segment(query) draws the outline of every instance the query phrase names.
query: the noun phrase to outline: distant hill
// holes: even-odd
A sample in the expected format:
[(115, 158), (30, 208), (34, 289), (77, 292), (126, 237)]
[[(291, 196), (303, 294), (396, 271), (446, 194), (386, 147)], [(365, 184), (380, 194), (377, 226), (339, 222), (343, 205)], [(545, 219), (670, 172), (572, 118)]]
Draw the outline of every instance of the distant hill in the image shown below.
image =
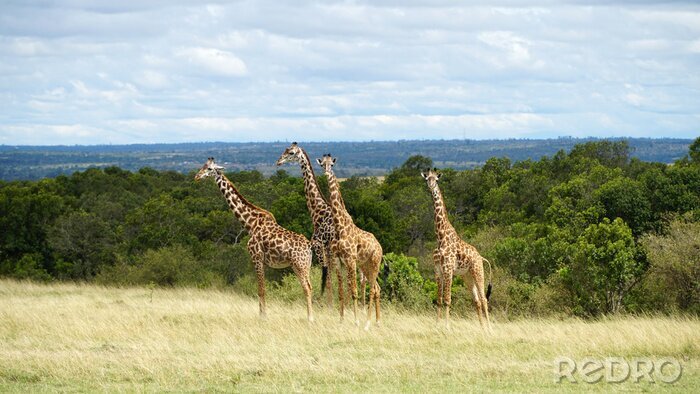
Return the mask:
[[(289, 142), (252, 143), (204, 142), (200, 143), (79, 146), (0, 146), (0, 180), (37, 179), (80, 171), (93, 167), (101, 168), (114, 166), (133, 171), (146, 167), (161, 170), (172, 170), (186, 173), (200, 167), (208, 157), (213, 156), (229, 170), (258, 170), (268, 175), (279, 169), (275, 162)], [(507, 157), (514, 161), (533, 159), (554, 155), (558, 150), (569, 150), (576, 144), (597, 139), (559, 138), (539, 140), (521, 139), (497, 140), (458, 140), (339, 142), (299, 142), (313, 159), (325, 153), (331, 153), (338, 158), (337, 174), (344, 177), (355, 175), (381, 175), (402, 164), (409, 156), (419, 154), (432, 158), (436, 166), (463, 169), (480, 166), (490, 157)], [(667, 139), (627, 138), (632, 151), (632, 156), (647, 161), (670, 163), (686, 155), (691, 139)], [(281, 168), (293, 174), (299, 173), (296, 166), (286, 165)]]

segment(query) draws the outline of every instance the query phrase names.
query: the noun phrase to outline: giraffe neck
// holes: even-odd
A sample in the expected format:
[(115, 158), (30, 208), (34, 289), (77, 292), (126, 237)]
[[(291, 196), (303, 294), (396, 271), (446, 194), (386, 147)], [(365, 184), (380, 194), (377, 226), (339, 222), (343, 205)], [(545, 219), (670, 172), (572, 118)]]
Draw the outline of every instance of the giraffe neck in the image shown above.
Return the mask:
[(448, 218), (443, 198), (440, 189), (436, 186), (431, 193), (433, 198), (434, 204), (435, 225), (436, 235), (439, 241), (443, 239), (451, 232), (455, 231)]
[(330, 202), (333, 219), (337, 229), (342, 229), (339, 225), (343, 225), (348, 223), (352, 223), (352, 219), (346, 209), (339, 187), (337, 179), (332, 169), (326, 172), (328, 179), (330, 196), (329, 200)]
[(300, 164), (305, 186), (306, 201), (308, 210), (313, 213), (328, 207), (328, 205), (322, 195), (316, 181), (314, 171), (308, 156), (305, 150), (301, 149), (303, 154), (300, 158)]
[(271, 213), (257, 207), (245, 199), (223, 173), (217, 173), (215, 179), (218, 186), (229, 206), (239, 221), (242, 223), (249, 233), (255, 230), (263, 218), (268, 217), (272, 217)]

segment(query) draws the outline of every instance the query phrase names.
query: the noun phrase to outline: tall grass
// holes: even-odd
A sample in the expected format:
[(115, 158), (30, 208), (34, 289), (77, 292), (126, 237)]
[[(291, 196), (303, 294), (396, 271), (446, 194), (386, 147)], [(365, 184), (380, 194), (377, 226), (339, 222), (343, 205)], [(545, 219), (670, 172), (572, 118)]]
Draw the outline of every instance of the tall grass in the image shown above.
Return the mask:
[[(649, 390), (700, 392), (700, 321), (696, 318), (668, 317), (626, 317), (595, 320), (525, 320), (494, 323), (494, 334), (484, 334), (475, 318), (455, 318), (450, 328), (435, 323), (433, 314), (417, 315), (385, 307), (381, 327), (373, 326), (369, 333), (355, 326), (350, 318), (340, 323), (337, 312), (316, 304), (316, 323), (308, 324), (300, 296), (297, 302), (268, 301), (268, 320), (259, 320), (257, 299), (222, 290), (128, 288), (124, 289), (74, 284), (39, 284), (0, 280), (0, 391), (186, 391), (201, 390), (282, 392), (299, 391), (503, 391)], [(553, 360), (561, 355), (577, 360), (586, 357), (673, 357), (681, 362), (684, 376), (674, 385), (626, 382), (621, 384), (554, 383)]]

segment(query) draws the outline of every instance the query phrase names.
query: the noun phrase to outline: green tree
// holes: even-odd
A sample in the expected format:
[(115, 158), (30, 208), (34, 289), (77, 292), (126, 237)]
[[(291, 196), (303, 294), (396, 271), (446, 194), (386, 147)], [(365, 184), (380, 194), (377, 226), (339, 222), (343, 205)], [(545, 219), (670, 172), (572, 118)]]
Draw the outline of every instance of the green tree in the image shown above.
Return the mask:
[(190, 244), (196, 241), (196, 235), (190, 225), (189, 216), (182, 202), (174, 199), (169, 194), (161, 194), (160, 196), (150, 199), (141, 207), (132, 211), (127, 215), (124, 230), (124, 235), (128, 244), (129, 254), (138, 254), (150, 249), (157, 249), (176, 244)]
[(693, 164), (700, 165), (700, 137), (697, 137), (689, 147), (689, 156)]
[(602, 223), (590, 225), (578, 239), (570, 265), (560, 269), (559, 273), (567, 290), (571, 296), (573, 309), (575, 313), (586, 315), (596, 315), (619, 312), (623, 309), (625, 298), (633, 287), (638, 284), (646, 268), (644, 262), (637, 259), (637, 250), (632, 232), (622, 219), (617, 218), (613, 222), (604, 217)]
[(47, 242), (47, 230), (54, 221), (66, 208), (62, 196), (55, 193), (53, 181), (48, 180), (40, 182), (23, 184), (18, 182), (9, 183), (0, 188), (0, 252), (0, 273), (8, 275), (12, 274), (14, 263), (25, 256), (38, 254), (44, 257), (40, 259), (32, 258), (39, 268), (51, 273), (53, 269), (50, 258), (50, 248)]
[(22, 279), (28, 279), (38, 281), (50, 281), (52, 277), (43, 266), (43, 257), (38, 253), (26, 253), (14, 265), (12, 274), (15, 278)]
[(641, 183), (624, 177), (620, 177), (611, 180), (602, 185), (596, 192), (596, 196), (604, 209), (606, 217), (611, 219), (620, 218), (624, 220), (632, 230), (634, 235), (638, 236), (652, 228), (652, 217), (651, 206), (644, 187)]
[(601, 141), (593, 141), (575, 145), (569, 155), (573, 160), (587, 158), (596, 160), (601, 164), (608, 167), (614, 167), (621, 168), (627, 165), (629, 162), (630, 149), (629, 144), (626, 140), (618, 141), (603, 140)]
[(700, 314), (700, 223), (681, 220), (674, 220), (669, 226), (667, 233), (662, 235), (648, 234), (643, 237), (641, 242), (648, 255), (650, 264), (649, 273), (645, 280), (644, 290), (651, 305), (654, 309), (667, 311), (680, 310)]
[(57, 275), (64, 278), (81, 279), (91, 279), (99, 270), (100, 266), (107, 264), (113, 264), (115, 260), (116, 246), (117, 241), (116, 236), (108, 224), (94, 214), (90, 214), (83, 211), (74, 211), (57, 219), (55, 223), (48, 230), (48, 242), (57, 260), (62, 263), (56, 266)]
[(399, 183), (405, 178), (412, 179), (419, 179), (420, 172), (433, 167), (433, 161), (431, 158), (420, 155), (413, 155), (408, 158), (400, 167), (393, 170), (386, 176), (385, 183), (387, 185), (391, 185)]
[(417, 269), (418, 263), (416, 258), (406, 256), (402, 254), (387, 253), (384, 256), (383, 266), (388, 266), (388, 274), (383, 278), (380, 274), (380, 285), (382, 289), (382, 295), (388, 299), (410, 308), (424, 308), (431, 304), (430, 298), (424, 289), (424, 281), (421, 275)]
[(418, 185), (410, 185), (396, 191), (388, 201), (397, 219), (394, 229), (399, 242), (401, 250), (405, 250), (415, 242), (421, 240), (434, 239), (434, 232), (433, 203), (428, 192)]

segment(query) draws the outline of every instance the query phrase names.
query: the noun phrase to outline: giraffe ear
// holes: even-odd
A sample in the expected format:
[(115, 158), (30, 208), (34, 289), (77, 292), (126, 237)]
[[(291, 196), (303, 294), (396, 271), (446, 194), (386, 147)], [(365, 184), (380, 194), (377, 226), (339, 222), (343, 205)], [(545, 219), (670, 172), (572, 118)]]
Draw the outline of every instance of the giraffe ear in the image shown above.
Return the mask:
[(332, 161), (333, 164), (337, 163), (336, 162), (336, 158), (333, 158)]
[(424, 172), (421, 172), (420, 174), (425, 180), (427, 177)]
[(441, 179), (439, 178), (443, 175), (440, 173), (437, 174), (437, 179)]
[(321, 159), (316, 159), (317, 163), (320, 165), (322, 165), (322, 163)]

